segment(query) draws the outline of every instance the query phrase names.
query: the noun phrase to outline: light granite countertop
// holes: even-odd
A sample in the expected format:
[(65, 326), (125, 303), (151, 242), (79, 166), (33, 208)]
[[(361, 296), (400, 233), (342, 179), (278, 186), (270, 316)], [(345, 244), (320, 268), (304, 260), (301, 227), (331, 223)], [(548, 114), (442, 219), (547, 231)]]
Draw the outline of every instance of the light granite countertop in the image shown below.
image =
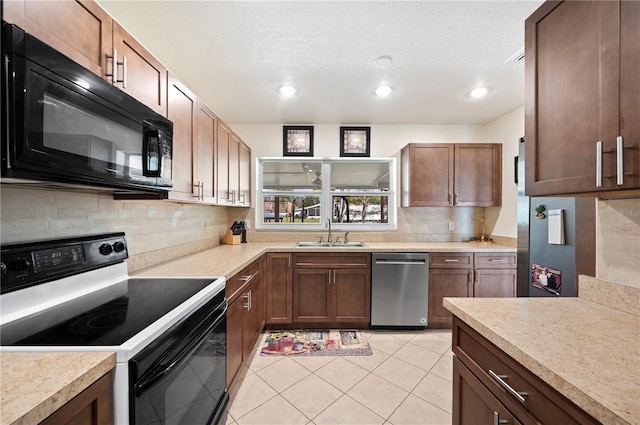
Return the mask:
[[(444, 298), (444, 306), (494, 344), (596, 419), (605, 424), (640, 424), (640, 318), (638, 311), (640, 300), (640, 291), (618, 285), (581, 276), (580, 287), (581, 297), (553, 298), (519, 298), (503, 299), (481, 298)], [(612, 294), (617, 303), (607, 305), (606, 296), (599, 296), (605, 291)], [(624, 298), (626, 305), (619, 305), (620, 294)]]
[(296, 247), (296, 242), (251, 242), (246, 244), (230, 245), (222, 245), (200, 252), (132, 273), (138, 276), (165, 276), (169, 277), (180, 276), (223, 276), (228, 279), (266, 252), (508, 252), (515, 253), (517, 248), (496, 244), (487, 244), (471, 242), (365, 242), (366, 247), (350, 247), (346, 248), (326, 247)]
[(115, 354), (106, 352), (27, 352), (17, 353), (0, 352), (0, 422), (4, 425), (29, 425), (39, 423), (57, 410), (112, 369), (116, 363)]

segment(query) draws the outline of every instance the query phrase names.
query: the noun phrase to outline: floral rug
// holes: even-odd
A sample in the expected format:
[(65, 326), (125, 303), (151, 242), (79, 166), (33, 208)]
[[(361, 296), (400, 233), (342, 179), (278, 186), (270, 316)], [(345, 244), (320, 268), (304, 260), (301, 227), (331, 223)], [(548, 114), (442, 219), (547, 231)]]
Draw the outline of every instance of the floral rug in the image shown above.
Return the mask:
[(372, 350), (366, 338), (362, 332), (355, 330), (283, 330), (279, 331), (272, 331), (265, 334), (262, 345), (261, 355), (265, 356), (284, 355), (307, 356), (363, 356), (372, 355)]

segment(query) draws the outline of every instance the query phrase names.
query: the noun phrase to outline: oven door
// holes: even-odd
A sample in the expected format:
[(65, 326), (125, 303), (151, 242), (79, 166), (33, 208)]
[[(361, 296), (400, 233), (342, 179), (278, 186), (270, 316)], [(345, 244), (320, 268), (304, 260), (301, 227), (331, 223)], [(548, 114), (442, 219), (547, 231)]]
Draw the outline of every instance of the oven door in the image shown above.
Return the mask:
[(168, 424), (167, 425), (217, 424), (223, 415), (228, 399), (226, 388), (226, 317), (227, 303), (225, 298), (221, 304), (219, 299), (215, 298), (211, 302), (169, 330), (151, 345), (141, 352), (129, 362), (130, 370), (130, 425)]

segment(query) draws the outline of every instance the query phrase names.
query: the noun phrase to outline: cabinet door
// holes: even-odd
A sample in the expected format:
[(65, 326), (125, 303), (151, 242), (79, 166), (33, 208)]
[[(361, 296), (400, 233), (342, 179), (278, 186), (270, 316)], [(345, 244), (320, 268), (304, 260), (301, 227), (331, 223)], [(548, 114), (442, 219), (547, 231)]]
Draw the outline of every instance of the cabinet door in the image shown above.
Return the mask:
[(243, 329), (243, 360), (246, 360), (251, 352), (255, 343), (260, 335), (262, 321), (260, 316), (261, 310), (260, 302), (262, 289), (260, 274), (256, 274), (252, 279), (252, 282), (247, 291), (243, 297), (248, 295), (248, 299), (245, 301), (249, 303), (249, 308), (245, 311), (245, 321)]
[(173, 75), (169, 74), (167, 113), (167, 118), (173, 122), (173, 152), (172, 165), (173, 189), (168, 195), (170, 199), (190, 201), (198, 201), (198, 186), (195, 182), (195, 169), (193, 161), (194, 153), (194, 116), (196, 109), (197, 100), (194, 94), (190, 91)]
[(215, 174), (215, 165), (216, 161), (215, 154), (215, 137), (217, 122), (217, 117), (204, 103), (198, 100), (198, 104), (196, 120), (196, 141), (195, 145), (197, 154), (195, 160), (197, 175), (196, 184), (200, 185), (197, 189), (200, 193), (200, 200), (207, 203), (216, 203)]
[(229, 152), (231, 140), (231, 131), (227, 125), (219, 119), (218, 121), (217, 136), (217, 170), (216, 174), (217, 180), (217, 200), (219, 204), (230, 204), (232, 199), (229, 190)]
[[(526, 194), (531, 196), (576, 193), (615, 188), (615, 179), (604, 178), (602, 188), (596, 188), (596, 142), (603, 141), (603, 151), (615, 151), (619, 128), (620, 1), (586, 1), (546, 2), (525, 21), (525, 47), (527, 54), (525, 71)], [(615, 154), (604, 153), (602, 170), (604, 176), (615, 176)], [(636, 79), (632, 84), (637, 86), (637, 67), (630, 78)], [(634, 108), (637, 117), (637, 98)], [(633, 42), (638, 49), (638, 40)]]
[(111, 72), (111, 60), (107, 61), (107, 56), (112, 54), (112, 30), (113, 20), (98, 4), (92, 1), (48, 1), (12, 0), (2, 2), (3, 20), (15, 24), (34, 36), (62, 53), (94, 73), (102, 77)]
[(333, 308), (332, 321), (366, 323), (370, 322), (371, 286), (371, 276), (369, 270), (347, 269), (333, 269), (331, 278), (332, 306)]
[(517, 273), (517, 269), (499, 269), (491, 270), (485, 269), (475, 270), (474, 293), (474, 297), (516, 297)]
[(331, 318), (331, 297), (329, 283), (329, 279), (333, 270), (324, 268), (326, 269), (294, 269), (293, 274), (293, 322), (329, 322)]
[(454, 146), (454, 144), (410, 144), (402, 150), (402, 206), (451, 206), (453, 201)]
[(266, 284), (266, 323), (271, 324), (290, 324), (292, 321), (292, 284), (291, 253), (268, 253), (266, 256), (266, 274), (265, 278)]
[(640, 81), (638, 74), (640, 67), (640, 1), (621, 1), (620, 70), (620, 134), (623, 138), (624, 145), (623, 162), (624, 177), (623, 184), (617, 187), (625, 189), (640, 189)]
[(227, 365), (227, 387), (230, 387), (233, 381), (240, 371), (242, 366), (244, 353), (243, 335), (244, 333), (244, 320), (246, 299), (240, 297), (229, 305), (227, 312), (227, 355), (226, 359)]
[(502, 195), (501, 191), (502, 185), (501, 175), (502, 167), (501, 144), (455, 144), (454, 187), (454, 205), (465, 206), (477, 206), (484, 207), (501, 205)]
[(473, 269), (430, 269), (429, 274), (429, 302), (428, 319), (429, 323), (451, 323), (452, 317), (451, 313), (443, 307), (443, 297), (473, 297), (473, 282), (472, 277), (473, 273)]
[(245, 143), (241, 141), (239, 147), (239, 200), (239, 205), (244, 206), (251, 206), (251, 148)]
[(155, 111), (164, 116), (166, 112), (166, 104), (167, 98), (166, 87), (167, 69), (130, 34), (116, 22), (113, 22), (113, 45), (117, 55), (117, 61), (124, 63), (122, 67), (122, 76), (118, 70), (118, 79), (117, 86), (128, 94)]
[(228, 162), (228, 171), (229, 179), (228, 188), (231, 199), (231, 204), (235, 205), (239, 205), (240, 201), (239, 190), (239, 166), (240, 146), (241, 142), (237, 135), (231, 132), (231, 137), (229, 145)]
[(452, 425), (459, 425), (515, 424), (516, 425), (521, 424), (506, 408), (460, 361), (455, 355), (453, 361), (453, 406)]

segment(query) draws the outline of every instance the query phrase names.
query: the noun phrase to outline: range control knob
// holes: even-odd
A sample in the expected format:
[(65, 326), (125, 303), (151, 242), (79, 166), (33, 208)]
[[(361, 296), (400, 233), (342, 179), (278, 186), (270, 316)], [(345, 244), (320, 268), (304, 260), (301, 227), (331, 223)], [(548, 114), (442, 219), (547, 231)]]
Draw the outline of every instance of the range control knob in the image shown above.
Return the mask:
[(16, 271), (22, 271), (26, 269), (31, 265), (30, 263), (27, 259), (21, 258), (15, 261), (13, 266)]
[(6, 267), (5, 263), (1, 262), (0, 265), (0, 276), (4, 277), (6, 275), (7, 271), (7, 265)]
[(113, 251), (113, 247), (109, 244), (105, 244), (107, 243), (103, 244), (99, 247), (99, 252), (103, 255), (108, 255), (112, 253)]
[(116, 253), (117, 253), (121, 252), (125, 250), (125, 246), (124, 242), (118, 241), (113, 244), (113, 248)]

